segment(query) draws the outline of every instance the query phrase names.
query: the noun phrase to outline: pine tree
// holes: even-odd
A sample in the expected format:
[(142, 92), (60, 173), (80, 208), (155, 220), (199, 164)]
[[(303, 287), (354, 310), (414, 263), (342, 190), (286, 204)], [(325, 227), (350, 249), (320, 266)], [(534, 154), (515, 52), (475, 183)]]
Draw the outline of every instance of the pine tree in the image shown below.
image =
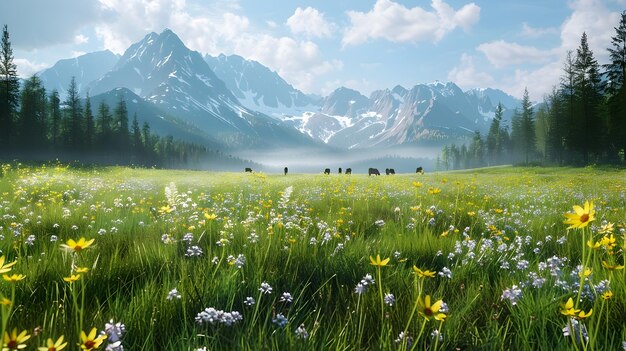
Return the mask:
[(555, 87), (549, 96), (548, 95), (546, 103), (548, 107), (548, 120), (547, 151), (548, 158), (558, 164), (562, 164), (565, 160), (567, 129), (568, 126), (566, 121), (567, 117), (565, 110), (565, 102), (563, 97)]
[(130, 145), (129, 140), (129, 133), (128, 112), (126, 102), (122, 96), (115, 109), (114, 114), (114, 131), (116, 147), (120, 152), (121, 159)]
[(13, 63), (14, 58), (9, 36), (8, 28), (6, 24), (3, 29), (0, 52), (0, 150), (10, 150), (14, 136), (14, 120), (18, 105), (19, 99), (19, 81), (17, 75), (17, 66)]
[(582, 133), (582, 129), (580, 124), (575, 123), (575, 118), (574, 114), (576, 106), (575, 83), (576, 82), (574, 65), (575, 61), (572, 51), (568, 51), (565, 61), (563, 69), (564, 74), (561, 78), (560, 89), (560, 93), (562, 97), (563, 107), (563, 120), (565, 152), (565, 156), (571, 164), (576, 158), (575, 152), (579, 149), (579, 145), (577, 141)]
[(136, 112), (133, 116), (132, 129), (132, 145), (133, 153), (135, 157), (135, 161), (142, 157), (143, 153), (143, 147), (141, 131), (137, 118)]
[(31, 78), (26, 81), (20, 97), (21, 107), (16, 125), (18, 129), (19, 142), (17, 143), (22, 150), (31, 151), (37, 150), (42, 151), (47, 144), (46, 107), (46, 96), (45, 89), (40, 79), (35, 74)]
[(501, 124), (503, 116), (503, 108), (501, 103), (499, 103), (496, 108), (494, 119), (492, 120), (486, 140), (487, 157), (487, 161), (489, 165), (498, 164), (501, 160), (503, 147), (502, 142), (501, 131), (502, 129)]
[(108, 105), (106, 105), (104, 101), (101, 101), (98, 107), (97, 122), (97, 134), (99, 135), (98, 142), (99, 149), (104, 150), (110, 150), (112, 146), (113, 141), (112, 122), (112, 117), (110, 113)]
[(548, 136), (550, 132), (549, 130), (550, 126), (549, 121), (549, 105), (546, 97), (546, 101), (539, 108), (535, 116), (535, 125), (536, 145), (536, 149), (539, 153), (543, 161), (547, 161), (548, 153)]
[(530, 159), (535, 152), (536, 148), (536, 139), (532, 104), (529, 98), (528, 90), (525, 89), (522, 101), (522, 107), (520, 123), (521, 123), (522, 141), (521, 139), (522, 150), (526, 164), (530, 163)]
[(94, 117), (92, 111), (90, 97), (87, 92), (85, 102), (85, 107), (83, 111), (83, 120), (85, 124), (85, 128), (84, 141), (85, 150), (91, 151), (95, 143), (95, 124)]
[(60, 99), (57, 90), (53, 90), (49, 97), (49, 110), (50, 132), (49, 130), (51, 146), (53, 150), (57, 151), (60, 145), (61, 131), (61, 124), (62, 120), (60, 106)]
[(475, 131), (473, 136), (472, 141), (468, 150), (469, 163), (472, 168), (480, 167), (484, 166), (484, 143), (482, 139), (479, 131)]
[(609, 96), (608, 105), (608, 138), (607, 142), (609, 157), (616, 160), (620, 154), (623, 156), (626, 152), (626, 65), (626, 10), (621, 15), (621, 19), (619, 25), (615, 28), (616, 34), (612, 39), (613, 48), (608, 48), (611, 62), (604, 66), (608, 81), (607, 92)]
[(75, 77), (72, 77), (67, 93), (67, 97), (65, 102), (66, 108), (66, 114), (65, 118), (66, 120), (64, 134), (64, 142), (71, 152), (78, 152), (82, 151), (84, 130), (82, 116), (82, 110), (77, 86), (75, 81)]
[(578, 132), (576, 140), (578, 148), (582, 152), (584, 164), (587, 164), (592, 156), (598, 157), (601, 153), (603, 144), (602, 131), (605, 130), (604, 125), (600, 111), (600, 103), (602, 99), (602, 91), (601, 80), (598, 63), (595, 59), (591, 50), (588, 45), (587, 36), (585, 32), (582, 34), (580, 47), (577, 50), (576, 59), (574, 63), (575, 79), (575, 93), (577, 100), (577, 106), (574, 123), (578, 123)]

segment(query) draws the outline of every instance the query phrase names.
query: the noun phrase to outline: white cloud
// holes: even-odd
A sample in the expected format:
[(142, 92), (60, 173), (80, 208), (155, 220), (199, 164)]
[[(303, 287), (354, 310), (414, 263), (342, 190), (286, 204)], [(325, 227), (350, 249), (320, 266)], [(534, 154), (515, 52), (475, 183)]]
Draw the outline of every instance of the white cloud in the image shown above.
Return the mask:
[(40, 71), (50, 66), (44, 63), (31, 62), (28, 59), (16, 58), (13, 60), (17, 67), (17, 72), (19, 76), (23, 78), (27, 78)]
[(550, 93), (554, 86), (558, 86), (562, 69), (561, 71), (562, 66), (560, 62), (554, 61), (535, 70), (523, 70), (519, 69), (515, 70), (514, 81), (512, 84), (500, 87), (501, 89), (510, 94), (519, 97), (523, 96), (524, 89), (528, 89), (530, 99), (533, 101), (542, 101), (544, 96)]
[(500, 68), (511, 65), (531, 63), (545, 63), (555, 56), (553, 50), (547, 51), (541, 50), (531, 46), (525, 46), (514, 43), (507, 42), (503, 40), (498, 40), (478, 45), (477, 50), (483, 53), (492, 65), (493, 64), (496, 68)]
[(529, 25), (525, 21), (522, 24), (522, 30), (520, 34), (522, 37), (533, 38), (543, 37), (544, 36), (558, 34), (559, 30), (554, 27), (540, 28), (533, 27)]
[(274, 29), (278, 28), (278, 24), (274, 21), (269, 20), (267, 21), (266, 22), (267, 26), (272, 29)]
[(415, 43), (421, 41), (430, 41), (437, 42), (454, 29), (460, 27), (467, 31), (480, 19), (480, 7), (473, 3), (467, 4), (457, 11), (441, 0), (432, 0), (431, 6), (433, 11), (429, 11), (419, 7), (408, 8), (390, 0), (377, 0), (372, 10), (366, 13), (354, 11), (346, 12), (350, 19), (350, 27), (345, 31), (342, 42), (344, 46), (361, 44), (371, 39), (383, 39), (394, 42), (406, 42)]
[(310, 7), (303, 9), (298, 6), (292, 16), (288, 18), (286, 23), (293, 34), (303, 34), (309, 38), (314, 37), (322, 38), (331, 36), (334, 29), (335, 25), (329, 22), (324, 18), (324, 14), (318, 11), (317, 9)]
[(594, 53), (595, 58), (605, 62), (608, 58), (608, 54), (606, 48), (610, 45), (611, 37), (616, 34), (614, 28), (619, 24), (620, 16), (619, 12), (611, 12), (601, 0), (578, 0), (570, 3), (570, 7), (573, 11), (571, 15), (566, 19), (561, 28), (561, 40), (562, 42), (561, 49), (563, 57), (567, 50), (574, 50), (579, 47), (582, 33), (586, 32), (589, 45)]
[(327, 74), (343, 67), (343, 62), (336, 60), (324, 60), (318, 46), (310, 41), (297, 41), (289, 37), (276, 37), (269, 35), (246, 34), (239, 38), (235, 43), (233, 51), (240, 55), (257, 61), (276, 71), (280, 76), (299, 89), (310, 92), (314, 90), (314, 86), (317, 76)]
[(71, 58), (75, 58), (79, 56), (85, 55), (87, 53), (83, 51), (76, 51), (72, 50), (71, 53)]
[(477, 69), (473, 57), (465, 53), (463, 53), (460, 60), (460, 64), (452, 69), (448, 74), (448, 80), (454, 82), (461, 87), (465, 89), (480, 87), (489, 87), (494, 86), (494, 78), (489, 74)]
[(89, 42), (89, 37), (86, 36), (82, 34), (81, 34), (74, 36), (74, 44), (78, 45), (85, 44)]

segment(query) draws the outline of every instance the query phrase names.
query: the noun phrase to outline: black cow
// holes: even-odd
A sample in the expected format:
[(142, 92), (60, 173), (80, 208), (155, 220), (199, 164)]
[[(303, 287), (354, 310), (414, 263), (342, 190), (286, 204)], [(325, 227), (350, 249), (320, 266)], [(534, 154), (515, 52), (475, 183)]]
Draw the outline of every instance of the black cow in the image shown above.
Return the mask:
[(387, 168), (385, 170), (386, 175), (390, 175), (390, 170), (391, 169)]
[(338, 169), (338, 174), (342, 174), (342, 169), (340, 166)]
[(389, 170), (389, 174), (391, 175), (395, 175), (395, 169), (391, 168)]
[(324, 174), (328, 174), (326, 175), (330, 174), (330, 170), (331, 169), (327, 168), (324, 170)]
[(252, 169), (248, 167), (246, 167), (245, 170), (245, 172), (252, 173)]
[(346, 175), (351, 175), (352, 170), (351, 168), (347, 168), (345, 172)]
[(375, 175), (379, 176), (380, 174), (379, 170), (375, 168), (369, 168), (368, 171), (368, 176)]
[(287, 175), (288, 173), (288, 167), (284, 167), (284, 175)]
[(420, 173), (423, 174), (424, 172), (422, 167), (417, 167), (416, 172), (416, 173)]

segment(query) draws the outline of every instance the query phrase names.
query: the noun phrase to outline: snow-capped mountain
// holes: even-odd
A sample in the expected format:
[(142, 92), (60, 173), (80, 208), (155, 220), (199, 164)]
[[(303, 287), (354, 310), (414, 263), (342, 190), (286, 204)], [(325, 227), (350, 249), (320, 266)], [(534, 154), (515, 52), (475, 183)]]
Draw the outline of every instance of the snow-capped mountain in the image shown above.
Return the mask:
[(247, 60), (237, 55), (227, 56), (222, 54), (216, 57), (205, 55), (205, 60), (218, 78), (222, 80), (240, 103), (251, 110), (258, 111), (281, 120), (286, 115), (300, 114), (315, 108), (316, 101), (293, 87), (273, 71), (254, 60)]
[[(495, 107), (488, 95), (479, 95), (474, 91), (464, 92), (454, 83), (432, 82), (434, 83), (416, 85), (409, 90), (401, 86), (390, 89), (374, 91), (368, 99), (356, 91), (345, 88), (338, 89), (322, 101), (320, 111), (307, 113), (289, 118), (300, 131), (334, 146), (352, 149), (418, 143), (441, 143), (453, 139), (470, 135), (475, 130), (486, 131), (494, 115)], [(515, 98), (509, 97), (506, 103), (516, 102)], [(501, 92), (501, 96), (509, 96)]]
[(142, 40), (130, 46), (112, 70), (88, 86), (92, 94), (103, 93), (121, 87), (128, 89), (165, 111), (192, 124), (209, 135), (232, 146), (258, 146), (313, 142), (304, 136), (276, 120), (243, 106), (223, 82), (214, 73), (198, 52), (188, 49), (171, 30), (166, 30), (159, 34), (150, 33)]
[(57, 90), (62, 101), (66, 98), (66, 90), (70, 83), (72, 77), (74, 77), (79, 91), (82, 95), (86, 92), (86, 88), (89, 83), (101, 77), (108, 72), (109, 72), (119, 59), (119, 56), (112, 53), (111, 51), (106, 50), (86, 54), (73, 58), (60, 60), (52, 67), (44, 70), (38, 73), (39, 78), (41, 79), (47, 91)]
[[(39, 74), (49, 89), (57, 88), (62, 93), (74, 75), (82, 93), (89, 91), (91, 96), (101, 95), (102, 99), (124, 98), (136, 101), (139, 118), (149, 120), (160, 134), (175, 134), (184, 139), (221, 143), (225, 148), (243, 148), (309, 146), (327, 145), (348, 149), (391, 146), (407, 144), (442, 144), (471, 135), (474, 130), (486, 131), (494, 115), (495, 107), (500, 101), (506, 109), (505, 118), (520, 104), (519, 100), (497, 89), (473, 89), (465, 92), (453, 83), (434, 82), (407, 88), (400, 86), (374, 91), (368, 97), (355, 90), (341, 87), (322, 99), (302, 93), (261, 63), (234, 55), (204, 56), (187, 48), (181, 40), (169, 29), (159, 34), (151, 32), (140, 41), (130, 46), (120, 58), (108, 51), (84, 55), (75, 59), (61, 60), (53, 67)], [(142, 112), (151, 116), (141, 116)]]

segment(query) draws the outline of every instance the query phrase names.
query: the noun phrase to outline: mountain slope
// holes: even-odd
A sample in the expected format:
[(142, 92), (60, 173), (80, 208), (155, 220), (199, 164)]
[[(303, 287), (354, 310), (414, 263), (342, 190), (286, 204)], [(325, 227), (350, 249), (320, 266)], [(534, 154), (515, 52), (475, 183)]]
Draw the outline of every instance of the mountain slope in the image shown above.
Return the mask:
[(299, 114), (312, 108), (316, 101), (289, 84), (275, 72), (255, 61), (246, 59), (237, 55), (226, 56), (222, 54), (216, 57), (207, 55), (203, 58), (216, 75), (225, 83), (227, 87), (239, 101), (243, 105), (248, 108), (281, 119), (287, 115)]
[(214, 138), (234, 147), (258, 147), (299, 144), (314, 145), (313, 141), (295, 130), (284, 125), (280, 122), (243, 106), (211, 69), (198, 52), (189, 50), (171, 30), (165, 30), (160, 34), (150, 33), (142, 40), (130, 46), (113, 69), (102, 78), (89, 85), (93, 94), (106, 92), (118, 87), (125, 87), (154, 104), (161, 109), (192, 124)]
[(120, 57), (107, 50), (87, 54), (70, 59), (64, 59), (59, 61), (52, 67), (41, 71), (38, 75), (42, 81), (47, 91), (57, 90), (62, 101), (66, 96), (66, 90), (70, 82), (72, 77), (74, 77), (80, 93), (84, 94), (89, 83), (104, 76), (107, 72), (111, 70)]

